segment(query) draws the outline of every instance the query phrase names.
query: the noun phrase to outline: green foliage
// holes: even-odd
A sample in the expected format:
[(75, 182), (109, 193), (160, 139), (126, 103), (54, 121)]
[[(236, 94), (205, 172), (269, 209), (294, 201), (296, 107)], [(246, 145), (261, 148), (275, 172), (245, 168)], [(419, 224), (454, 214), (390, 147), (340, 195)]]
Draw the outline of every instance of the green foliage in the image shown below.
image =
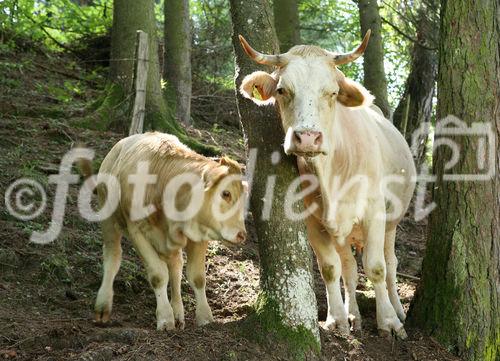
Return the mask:
[(76, 41), (82, 37), (106, 33), (111, 27), (112, 19), (112, 0), (94, 0), (90, 6), (81, 6), (70, 0), (53, 0), (49, 1), (39, 0), (3, 0), (0, 4), (0, 22), (4, 31), (8, 30), (14, 34), (12, 38), (22, 35), (30, 38), (36, 42), (42, 42), (50, 48), (59, 51), (62, 45)]

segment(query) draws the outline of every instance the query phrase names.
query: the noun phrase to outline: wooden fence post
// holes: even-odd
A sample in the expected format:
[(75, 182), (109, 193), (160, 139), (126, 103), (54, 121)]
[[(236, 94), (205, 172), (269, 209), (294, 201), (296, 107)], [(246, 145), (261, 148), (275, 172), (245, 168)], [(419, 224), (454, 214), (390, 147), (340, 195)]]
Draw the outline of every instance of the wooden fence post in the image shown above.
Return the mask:
[(136, 54), (135, 89), (135, 99), (133, 108), (132, 119), (129, 132), (129, 135), (138, 134), (143, 132), (143, 127), (145, 111), (146, 91), (148, 68), (148, 34), (140, 30), (137, 31)]

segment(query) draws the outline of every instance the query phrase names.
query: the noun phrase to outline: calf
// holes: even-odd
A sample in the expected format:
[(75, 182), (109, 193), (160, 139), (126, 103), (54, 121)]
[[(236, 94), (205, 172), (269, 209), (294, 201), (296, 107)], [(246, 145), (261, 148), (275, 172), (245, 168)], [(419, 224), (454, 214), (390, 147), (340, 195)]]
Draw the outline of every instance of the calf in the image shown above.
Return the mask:
[[(113, 175), (120, 185), (120, 195), (117, 208), (110, 217), (102, 221), (103, 241), (103, 277), (95, 305), (95, 322), (104, 323), (109, 321), (112, 307), (113, 291), (113, 282), (119, 269), (122, 256), (121, 241), (122, 235), (127, 235), (144, 262), (149, 282), (155, 293), (157, 305), (156, 312), (158, 330), (175, 329), (176, 321), (180, 329), (184, 327), (184, 312), (181, 294), (181, 283), (183, 263), (182, 248), (187, 252), (187, 279), (194, 292), (196, 300), (196, 323), (201, 326), (214, 320), (207, 301), (205, 291), (205, 258), (208, 240), (220, 240), (232, 243), (245, 242), (246, 234), (243, 215), (245, 188), (241, 178), (241, 169), (238, 164), (226, 157), (216, 160), (203, 157), (183, 145), (175, 136), (156, 132), (130, 136), (118, 142), (107, 155), (102, 163), (97, 178)], [(105, 204), (109, 192), (104, 184), (98, 183), (97, 192), (101, 207)], [(193, 204), (200, 209), (191, 217), (182, 217), (182, 213)], [(169, 281), (171, 286), (171, 303), (166, 293)], [(81, 164), (82, 170), (90, 169), (88, 162)], [(214, 214), (214, 205), (218, 206), (218, 218)], [(201, 193), (196, 194), (194, 189), (200, 185)], [(164, 204), (168, 199), (172, 203)], [(186, 182), (193, 182), (188, 187)], [(173, 212), (174, 208), (181, 211)], [(176, 184), (180, 187), (171, 187)]]

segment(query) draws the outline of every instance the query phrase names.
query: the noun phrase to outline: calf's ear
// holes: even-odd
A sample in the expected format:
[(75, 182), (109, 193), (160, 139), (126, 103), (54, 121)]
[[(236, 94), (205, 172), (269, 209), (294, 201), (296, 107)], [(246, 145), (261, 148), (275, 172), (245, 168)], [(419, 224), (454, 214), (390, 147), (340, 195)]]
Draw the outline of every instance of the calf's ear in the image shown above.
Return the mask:
[(340, 103), (347, 107), (352, 107), (369, 106), (373, 102), (374, 98), (369, 92), (368, 90), (361, 85), (348, 78), (343, 77), (338, 83), (339, 85), (339, 93), (337, 99)]
[(240, 93), (245, 97), (253, 100), (257, 105), (263, 105), (271, 103), (275, 92), (277, 83), (276, 79), (272, 77), (272, 75), (263, 71), (257, 71), (253, 73), (248, 75), (244, 78), (240, 87)]

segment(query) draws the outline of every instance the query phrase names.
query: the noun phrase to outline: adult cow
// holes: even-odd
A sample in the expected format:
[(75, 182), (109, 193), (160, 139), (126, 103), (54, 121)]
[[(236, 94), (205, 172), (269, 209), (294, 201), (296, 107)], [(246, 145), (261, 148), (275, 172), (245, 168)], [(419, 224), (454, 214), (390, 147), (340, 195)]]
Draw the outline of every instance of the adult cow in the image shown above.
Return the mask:
[[(320, 185), (305, 197), (306, 206), (311, 207), (318, 201), (307, 221), (308, 237), (316, 255), (321, 273), (327, 289), (328, 313), (325, 326), (349, 333), (349, 318), (355, 330), (361, 328), (361, 319), (355, 296), (357, 281), (357, 266), (351, 250), (352, 242), (363, 247), (363, 264), (365, 272), (375, 289), (378, 327), (382, 334), (395, 333), (398, 338), (406, 338), (403, 322), (406, 317), (397, 293), (396, 276), (397, 261), (394, 250), (396, 227), (407, 209), (414, 190), (415, 168), (410, 150), (404, 138), (391, 123), (371, 107), (373, 98), (365, 88), (346, 77), (337, 67), (355, 60), (363, 54), (370, 36), (369, 31), (360, 46), (354, 52), (343, 54), (333, 53), (315, 46), (297, 45), (286, 53), (278, 55), (266, 55), (254, 50), (241, 35), (240, 42), (248, 56), (258, 63), (275, 66), (273, 74), (258, 71), (249, 75), (243, 80), (240, 90), (242, 94), (260, 104), (277, 103), (285, 133), (284, 148), (286, 154), (296, 154), (301, 175), (314, 174)], [(345, 287), (345, 306), (342, 302), (339, 278), (342, 273)]]

